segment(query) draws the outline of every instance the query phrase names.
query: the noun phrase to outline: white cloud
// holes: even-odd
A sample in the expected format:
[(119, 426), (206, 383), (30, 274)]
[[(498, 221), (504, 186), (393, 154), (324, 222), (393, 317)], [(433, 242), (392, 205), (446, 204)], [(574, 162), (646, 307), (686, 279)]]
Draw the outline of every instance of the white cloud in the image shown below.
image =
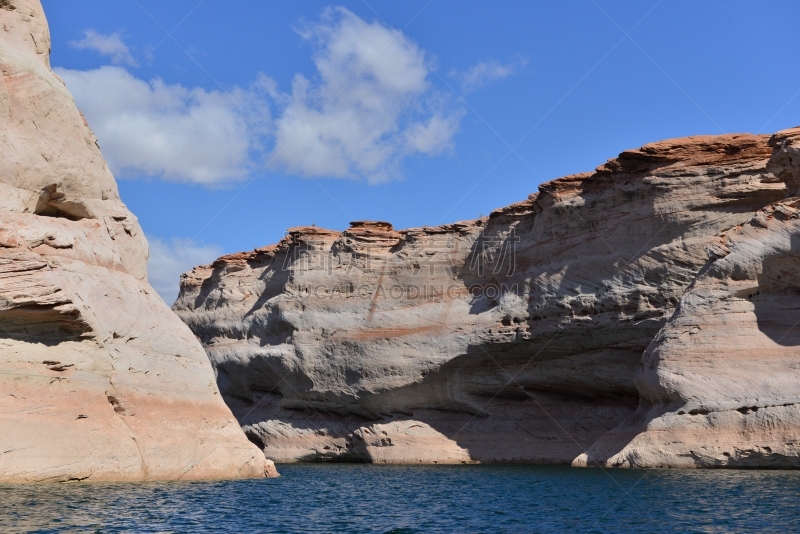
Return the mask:
[(215, 245), (200, 245), (191, 240), (174, 238), (168, 241), (157, 238), (148, 238), (150, 249), (150, 255), (148, 263), (148, 278), (150, 283), (168, 305), (172, 305), (178, 296), (180, 274), (190, 271), (193, 267), (211, 262), (223, 254), (222, 248)]
[(409, 152), (419, 152), (425, 154), (431, 155), (442, 152), (452, 147), (452, 139), (458, 129), (463, 113), (455, 113), (448, 116), (439, 113), (435, 113), (426, 123), (419, 123), (411, 125), (405, 132), (406, 141)]
[(450, 73), (458, 76), (461, 80), (462, 92), (469, 92), (485, 85), (490, 82), (508, 77), (516, 72), (527, 64), (527, 59), (521, 59), (514, 62), (503, 64), (495, 60), (480, 62), (474, 65), (462, 73)]
[[(296, 32), (313, 46), (313, 60), (318, 75), (310, 78), (297, 73), (288, 92), (280, 92), (275, 81), (261, 73), (249, 88), (225, 92), (138, 79), (120, 66), (108, 66), (86, 71), (54, 69), (61, 75), (98, 138), (111, 170), (119, 176), (149, 175), (169, 180), (213, 185), (250, 176), (257, 168), (255, 161), (302, 176), (346, 178), (362, 178), (373, 184), (399, 177), (402, 159), (417, 154), (432, 156), (451, 150), (464, 110), (449, 108), (446, 96), (432, 87), (428, 79), (431, 69), (423, 50), (396, 30), (374, 22), (367, 22), (342, 7), (325, 9), (319, 22), (305, 25)], [(83, 39), (72, 46), (98, 51), (118, 63), (130, 63), (131, 53), (118, 34), (103, 35), (88, 29)], [(272, 122), (270, 108), (275, 110), (276, 119)]]
[(427, 79), (430, 70), (423, 51), (399, 32), (375, 22), (368, 23), (344, 8), (325, 9), (319, 23), (307, 25), (298, 31), (301, 37), (313, 43), (315, 50), (313, 58), (319, 76), (311, 80), (300, 74), (295, 76), (290, 95), (285, 95), (286, 104), (276, 120), (275, 129), (276, 146), (272, 155), (276, 163), (294, 174), (330, 177), (363, 177), (374, 184), (398, 176), (401, 158), (416, 153), (432, 155), (448, 149), (459, 126), (461, 113), (445, 110), (440, 96), (431, 87)]
[(163, 83), (159, 78), (148, 82), (134, 77), (121, 67), (106, 66), (94, 70), (82, 71), (59, 68), (54, 69), (64, 80), (97, 136), (104, 156), (115, 174), (143, 174), (162, 177), (169, 180), (211, 184), (242, 178), (251, 170), (250, 150), (257, 148), (263, 125), (269, 122), (268, 110), (253, 92), (237, 89), (226, 93)]
[(101, 34), (92, 29), (84, 30), (84, 36), (81, 40), (69, 42), (72, 47), (83, 50), (92, 50), (104, 56), (110, 57), (114, 64), (125, 64), (136, 67), (137, 63), (131, 53), (129, 48), (123, 41), (121, 37), (118, 33), (114, 33), (106, 35)]

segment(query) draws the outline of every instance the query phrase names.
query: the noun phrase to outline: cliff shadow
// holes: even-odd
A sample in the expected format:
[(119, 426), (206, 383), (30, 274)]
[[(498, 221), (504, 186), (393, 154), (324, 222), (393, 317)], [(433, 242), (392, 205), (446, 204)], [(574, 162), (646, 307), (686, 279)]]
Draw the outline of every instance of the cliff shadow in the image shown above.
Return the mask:
[(758, 287), (743, 296), (752, 302), (759, 330), (780, 346), (791, 347), (800, 345), (800, 236), (792, 234), (788, 253), (774, 254), (763, 259), (761, 263), (761, 272), (757, 275)]
[[(507, 345), (488, 352), (482, 347), (472, 345), (465, 354), (456, 357), (426, 375), (420, 382), (390, 391), (370, 395), (363, 399), (364, 406), (378, 417), (393, 417), (423, 423), (468, 452), (473, 461), (494, 462), (556, 463), (568, 465), (596, 440), (630, 416), (638, 406), (638, 395), (632, 383), (624, 388), (606, 387), (609, 376), (593, 378), (589, 372), (576, 374), (571, 362), (545, 354), (531, 366), (519, 356), (527, 354), (521, 347)], [(619, 374), (632, 374), (633, 369), (617, 370)]]

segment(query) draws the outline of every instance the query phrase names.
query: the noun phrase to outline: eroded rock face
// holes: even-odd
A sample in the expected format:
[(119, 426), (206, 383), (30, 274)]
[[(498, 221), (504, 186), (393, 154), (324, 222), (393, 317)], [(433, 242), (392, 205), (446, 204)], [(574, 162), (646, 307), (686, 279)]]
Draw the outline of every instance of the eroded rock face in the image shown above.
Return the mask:
[[(749, 221), (719, 235), (715, 257), (682, 298), (679, 308), (646, 350), (635, 378), (642, 402), (635, 416), (598, 442), (577, 463), (595, 462), (613, 466), (661, 467), (665, 466), (800, 467), (800, 246), (800, 197), (791, 197), (758, 210)], [(777, 133), (769, 142), (776, 150), (768, 167), (792, 188), (800, 175), (796, 166), (800, 128)]]
[(146, 282), (147, 242), (136, 219), (120, 200), (115, 182), (101, 155), (98, 144), (63, 83), (49, 68), (50, 37), (39, 0), (4, 0), (0, 2), (0, 70), (0, 150), (3, 163), (0, 172), (0, 482), (87, 480), (135, 480), (221, 478), (263, 476), (268, 466), (260, 452), (247, 441), (219, 395), (208, 360), (196, 339)]
[[(307, 227), (290, 229), (279, 245), (224, 257), (183, 275), (176, 311), (203, 343), (216, 370), (221, 391), (250, 438), (275, 460), (354, 460), (378, 462), (496, 462), (587, 463), (592, 448), (641, 417), (640, 399), (654, 406), (664, 404), (653, 383), (664, 384), (660, 371), (650, 377), (639, 368), (657, 357), (653, 351), (687, 307), (686, 302), (722, 259), (735, 256), (733, 235), (770, 210), (790, 210), (796, 175), (785, 131), (773, 137), (743, 134), (692, 137), (655, 143), (625, 152), (593, 171), (544, 184), (525, 201), (493, 212), (490, 217), (438, 227), (395, 231), (388, 223), (359, 221), (343, 232)], [(725, 364), (726, 348), (723, 343), (702, 365), (710, 372)], [(764, 377), (765, 381), (790, 363), (790, 348)], [(712, 465), (698, 455), (692, 465)], [(703, 378), (690, 388), (705, 388)], [(672, 459), (663, 465), (686, 465)]]

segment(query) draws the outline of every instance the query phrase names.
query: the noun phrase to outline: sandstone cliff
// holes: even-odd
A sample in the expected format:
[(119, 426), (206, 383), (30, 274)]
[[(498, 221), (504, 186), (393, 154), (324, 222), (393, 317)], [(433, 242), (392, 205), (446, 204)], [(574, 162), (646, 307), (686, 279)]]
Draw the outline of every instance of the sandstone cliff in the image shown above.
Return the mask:
[(0, 69), (0, 149), (3, 163), (0, 169), (0, 482), (36, 481), (189, 479), (263, 476), (268, 465), (259, 451), (248, 442), (220, 397), (211, 368), (200, 344), (146, 283), (147, 243), (136, 219), (120, 200), (115, 182), (102, 157), (97, 142), (63, 83), (49, 68), (50, 39), (46, 21), (39, 0), (1, 0), (0, 5)]
[[(784, 334), (800, 317), (788, 312), (799, 302), (791, 263), (797, 212), (791, 199), (800, 184), (792, 131), (772, 137), (745, 134), (668, 140), (625, 152), (593, 171), (544, 184), (525, 201), (493, 212), (489, 217), (437, 227), (395, 231), (389, 223), (357, 222), (342, 233), (313, 227), (292, 228), (278, 245), (223, 257), (182, 276), (181, 293), (174, 309), (203, 343), (216, 370), (219, 387), (250, 439), (276, 460), (356, 460), (376, 462), (487, 462), (510, 461), (641, 466), (795, 465), (798, 429), (793, 404), (800, 391), (796, 378), (798, 332)], [(726, 442), (696, 453), (708, 440)]]
[(635, 378), (642, 402), (634, 416), (595, 444), (587, 453), (576, 460), (578, 466), (592, 461), (611, 466), (665, 467), (669, 466), (800, 467), (800, 350), (800, 218), (798, 190), (800, 174), (800, 128), (777, 133), (769, 142), (776, 150), (766, 169), (787, 183), (789, 197), (755, 212), (750, 220), (721, 234), (714, 250), (715, 260), (705, 267), (685, 293), (676, 312), (645, 351)]

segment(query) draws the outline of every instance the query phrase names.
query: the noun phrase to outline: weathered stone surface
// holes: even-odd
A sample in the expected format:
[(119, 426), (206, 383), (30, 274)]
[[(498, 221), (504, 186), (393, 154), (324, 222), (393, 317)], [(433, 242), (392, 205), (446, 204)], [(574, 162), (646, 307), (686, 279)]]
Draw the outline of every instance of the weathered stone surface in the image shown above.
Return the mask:
[(101, 155), (97, 142), (63, 83), (49, 68), (50, 40), (46, 21), (39, 0), (3, 0), (0, 4), (0, 154), (3, 160), (0, 169), (0, 482), (88, 480), (140, 480), (218, 478), (261, 476), (271, 467), (243, 434), (219, 395), (212, 370), (200, 344), (146, 282), (147, 243), (136, 219), (120, 200), (114, 180)]
[[(791, 197), (760, 210), (747, 222), (720, 235), (712, 261), (686, 292), (676, 312), (645, 352), (635, 379), (642, 401), (636, 415), (594, 445), (576, 464), (597, 463), (614, 466), (681, 467), (713, 466), (720, 467), (800, 466), (800, 272), (800, 197)], [(768, 167), (791, 185), (800, 177), (796, 164), (800, 129), (776, 133), (770, 143), (777, 149)]]
[[(527, 200), (493, 212), (489, 217), (437, 227), (396, 231), (386, 223), (358, 221), (342, 233), (310, 227), (292, 228), (278, 245), (225, 257), (182, 276), (180, 296), (173, 308), (201, 340), (216, 370), (221, 391), (251, 440), (276, 460), (356, 460), (378, 462), (498, 462), (585, 463), (587, 451), (609, 432), (630, 426), (641, 399), (660, 403), (637, 372), (643, 353), (665, 327), (687, 291), (709, 275), (712, 266), (737, 254), (730, 234), (775, 210), (790, 210), (786, 199), (796, 180), (789, 131), (774, 137), (775, 156), (766, 136), (742, 134), (692, 137), (665, 141), (626, 151), (593, 171), (545, 183)], [(726, 349), (721, 343), (718, 355), (705, 362), (710, 372), (725, 365)], [(789, 361), (788, 351), (769, 377)], [(695, 465), (711, 465), (700, 457)]]

